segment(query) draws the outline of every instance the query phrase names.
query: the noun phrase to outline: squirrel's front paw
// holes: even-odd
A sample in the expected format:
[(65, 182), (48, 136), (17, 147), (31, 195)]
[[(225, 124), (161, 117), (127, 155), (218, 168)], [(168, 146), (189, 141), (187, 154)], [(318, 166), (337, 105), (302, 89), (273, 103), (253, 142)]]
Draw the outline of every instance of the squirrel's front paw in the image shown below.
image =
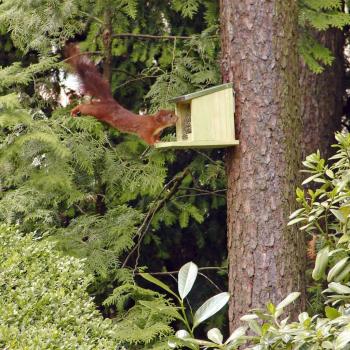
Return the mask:
[(81, 114), (80, 108), (79, 107), (81, 106), (76, 106), (76, 107), (72, 109), (70, 113), (72, 117), (80, 116)]

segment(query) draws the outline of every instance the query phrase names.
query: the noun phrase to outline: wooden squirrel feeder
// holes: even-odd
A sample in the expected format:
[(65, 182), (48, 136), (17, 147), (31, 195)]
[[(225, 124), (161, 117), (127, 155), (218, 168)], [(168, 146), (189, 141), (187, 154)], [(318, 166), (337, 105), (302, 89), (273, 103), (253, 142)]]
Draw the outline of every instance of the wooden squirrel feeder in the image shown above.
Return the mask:
[(164, 142), (159, 142), (155, 144), (155, 148), (219, 148), (237, 145), (239, 141), (235, 139), (234, 124), (234, 92), (231, 82), (193, 93), (174, 98), (170, 102), (176, 103), (176, 107), (175, 112), (178, 117), (176, 125), (176, 141)]

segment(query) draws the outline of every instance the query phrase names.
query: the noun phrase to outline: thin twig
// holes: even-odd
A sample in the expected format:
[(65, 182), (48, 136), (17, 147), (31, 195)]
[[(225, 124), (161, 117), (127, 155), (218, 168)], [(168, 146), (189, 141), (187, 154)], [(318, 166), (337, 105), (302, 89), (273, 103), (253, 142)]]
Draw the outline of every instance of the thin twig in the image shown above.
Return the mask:
[(89, 17), (95, 20), (101, 24), (104, 24), (104, 22), (100, 19), (99, 18), (92, 15), (83, 11), (79, 10), (79, 12), (80, 12), (88, 17)]
[[(148, 274), (153, 275), (159, 275), (157, 276), (166, 275), (174, 275), (179, 273), (179, 270), (174, 270), (176, 271), (170, 271), (152, 272), (147, 272)], [(204, 267), (198, 268), (198, 271), (205, 271), (212, 270), (219, 271), (217, 270), (227, 271), (227, 268), (223, 267), (217, 267), (213, 266), (215, 267)], [(142, 274), (140, 273), (136, 273), (136, 275)]]
[(177, 199), (189, 197), (194, 197), (205, 196), (209, 196), (211, 195), (223, 198), (227, 198), (226, 197), (225, 195), (218, 194), (214, 192), (208, 192), (206, 193), (192, 194), (188, 194), (182, 195), (175, 197)]
[(88, 54), (101, 54), (104, 52), (100, 51), (84, 51), (66, 58), (61, 61), (62, 62), (64, 62), (74, 57), (76, 57)]
[[(198, 274), (205, 278), (211, 284), (219, 291), (222, 292), (224, 291), (211, 279), (203, 273), (199, 271), (212, 270), (227, 270), (226, 268), (220, 267), (203, 267), (198, 269)], [(171, 271), (167, 272), (149, 272), (150, 275), (167, 275), (175, 279), (176, 282), (177, 280), (174, 275), (177, 274), (178, 274), (179, 271)], [(134, 273), (137, 275), (142, 274), (140, 273)]]
[(213, 193), (226, 192), (227, 190), (228, 189), (223, 189), (212, 191), (207, 190), (199, 188), (193, 187), (183, 187), (180, 189), (185, 190), (189, 190), (206, 193)]
[(207, 159), (211, 162), (218, 166), (220, 166), (217, 161), (216, 161), (211, 158), (205, 153), (201, 151), (197, 150), (193, 150), (197, 153), (201, 155)]
[(81, 213), (86, 215), (87, 214), (78, 204), (74, 204), (76, 207)]
[[(136, 250), (138, 254), (137, 259), (138, 262), (139, 252), (139, 247), (145, 234), (146, 234), (150, 224), (154, 216), (165, 204), (174, 194), (180, 185), (185, 176), (188, 174), (189, 168), (185, 168), (183, 172), (175, 177), (166, 184), (158, 195), (153, 205), (149, 210), (137, 232), (137, 236), (139, 236), (138, 241), (134, 247), (130, 252), (122, 264), (123, 269), (132, 255)], [(169, 191), (164, 197), (164, 198), (157, 202), (157, 201), (161, 196), (174, 182), (174, 184)], [(133, 271), (136, 271), (137, 265), (136, 263)]]
[(151, 78), (157, 78), (160, 76), (148, 76), (146, 75), (144, 76), (132, 79), (130, 79), (123, 83), (119, 85), (115, 88), (116, 90), (132, 82), (133, 82), (146, 79)]
[(207, 276), (204, 274), (200, 272), (199, 271), (199, 275), (203, 276), (205, 279), (209, 281), (209, 283), (213, 285), (218, 291), (223, 292), (223, 290), (212, 280)]
[(112, 38), (128, 38), (147, 39), (167, 40), (178, 40), (176, 39), (188, 40), (193, 39), (193, 36), (186, 36), (166, 35), (155, 35), (145, 34), (125, 33), (117, 33), (119, 34), (114, 34), (113, 33)]

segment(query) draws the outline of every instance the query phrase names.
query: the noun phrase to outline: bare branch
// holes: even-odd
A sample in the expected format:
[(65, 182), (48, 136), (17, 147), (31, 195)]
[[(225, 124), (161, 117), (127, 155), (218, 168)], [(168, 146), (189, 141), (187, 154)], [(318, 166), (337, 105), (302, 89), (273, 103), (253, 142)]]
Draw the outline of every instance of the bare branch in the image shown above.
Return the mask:
[[(152, 272), (147, 272), (148, 274), (153, 275), (171, 275), (178, 274), (179, 272), (179, 270), (174, 270), (176, 271), (170, 271)], [(212, 266), (214, 267), (202, 267), (197, 269), (200, 271), (206, 271), (210, 270), (221, 271), (227, 271), (227, 268), (223, 267), (218, 267)], [(137, 275), (142, 273), (135, 273)]]
[[(140, 255), (140, 247), (142, 240), (146, 233), (152, 221), (154, 216), (165, 204), (176, 192), (182, 181), (189, 172), (189, 168), (187, 166), (182, 173), (177, 175), (163, 187), (162, 191), (159, 194), (151, 208), (150, 208), (138, 230), (137, 234), (139, 237), (138, 241), (134, 247), (130, 252), (123, 263), (121, 268), (125, 267), (129, 259), (136, 250), (138, 252), (137, 256), (134, 269), (134, 273), (135, 273)], [(169, 190), (167, 193), (162, 199), (158, 201), (161, 196), (168, 188)], [(173, 186), (170, 188), (171, 184)]]
[(113, 33), (112, 38), (128, 38), (147, 39), (166, 40), (177, 40), (175, 39), (189, 40), (193, 38), (193, 36), (184, 36), (164, 35), (159, 35), (161, 36), (156, 35), (144, 34), (124, 33), (117, 33), (119, 34), (114, 34)]

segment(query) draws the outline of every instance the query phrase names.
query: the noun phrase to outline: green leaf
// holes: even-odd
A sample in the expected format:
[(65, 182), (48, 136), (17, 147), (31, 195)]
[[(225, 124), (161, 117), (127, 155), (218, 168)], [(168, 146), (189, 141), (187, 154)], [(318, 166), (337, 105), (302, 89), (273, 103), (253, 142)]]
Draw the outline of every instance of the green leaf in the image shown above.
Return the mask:
[(350, 275), (350, 264), (348, 264), (336, 277), (335, 275), (334, 282), (341, 282), (345, 279), (347, 279)]
[(336, 309), (329, 306), (326, 306), (325, 309), (325, 313), (327, 317), (328, 318), (332, 320), (337, 318), (337, 317), (341, 316), (341, 313)]
[(251, 329), (252, 330), (259, 336), (263, 335), (262, 334), (262, 330), (257, 321), (253, 320), (252, 320), (248, 322), (249, 326)]
[(327, 169), (325, 173), (326, 173), (326, 174), (329, 178), (334, 179), (335, 176), (333, 171), (329, 169)]
[(279, 310), (284, 308), (293, 302), (300, 296), (300, 292), (295, 292), (291, 293), (275, 307), (277, 308), (275, 309)]
[(317, 281), (318, 280), (322, 278), (325, 272), (326, 268), (328, 264), (329, 256), (329, 247), (327, 246), (318, 252), (316, 259), (315, 266), (313, 270), (312, 275), (313, 279)]
[(287, 225), (288, 226), (290, 226), (302, 221), (306, 221), (307, 219), (303, 217), (304, 218), (296, 218), (292, 220), (289, 221)]
[(341, 244), (349, 242), (350, 238), (350, 235), (346, 234), (343, 234), (338, 241), (337, 244)]
[(318, 174), (315, 174), (309, 177), (302, 182), (302, 185), (304, 185), (316, 179), (321, 177), (321, 174), (317, 173)]
[(276, 307), (273, 303), (269, 302), (267, 305), (267, 309), (270, 314), (273, 315), (275, 313), (276, 309)]
[(183, 340), (189, 343), (203, 346), (207, 348), (216, 348), (218, 344), (211, 342), (203, 340), (192, 338), (185, 338)]
[(242, 316), (240, 319), (240, 320), (248, 322), (252, 320), (259, 319), (259, 316), (255, 314), (249, 314)]
[(169, 287), (158, 279), (148, 273), (140, 273), (140, 276), (144, 278), (146, 280), (158, 286), (169, 293), (176, 297), (178, 299), (179, 299), (178, 295), (172, 291)]
[(347, 328), (339, 334), (335, 341), (335, 350), (339, 350), (344, 349), (347, 344), (349, 344), (350, 340), (350, 329)]
[(339, 294), (350, 294), (350, 289), (349, 287), (344, 285), (340, 283), (335, 282), (331, 282), (328, 286), (330, 290), (331, 290)]
[(221, 345), (223, 341), (223, 336), (221, 332), (218, 328), (211, 328), (207, 333), (207, 335), (208, 339), (217, 344), (219, 344)]
[(199, 324), (213, 315), (226, 305), (230, 297), (229, 293), (225, 292), (218, 294), (213, 297), (209, 299), (195, 312), (193, 320), (193, 328), (197, 327)]
[(181, 267), (181, 268), (178, 275), (178, 289), (181, 299), (184, 299), (188, 294), (191, 290), (196, 279), (198, 273), (198, 269), (197, 265), (192, 262), (189, 262)]
[(239, 327), (234, 331), (226, 341), (225, 344), (230, 344), (228, 343), (233, 342), (240, 338), (240, 337), (245, 335), (247, 328), (248, 327)]
[(346, 219), (343, 214), (340, 210), (332, 209), (330, 209), (330, 210), (341, 223), (345, 223), (346, 221)]
[(183, 339), (190, 338), (190, 334), (185, 330), (179, 330), (175, 333), (175, 337), (180, 338), (178, 339)]
[(289, 216), (289, 217), (290, 220), (294, 219), (296, 217), (301, 213), (305, 211), (305, 208), (301, 208), (296, 210)]
[(328, 273), (327, 280), (329, 282), (333, 281), (336, 276), (343, 271), (344, 267), (347, 265), (348, 257), (346, 257), (337, 262), (329, 271)]

